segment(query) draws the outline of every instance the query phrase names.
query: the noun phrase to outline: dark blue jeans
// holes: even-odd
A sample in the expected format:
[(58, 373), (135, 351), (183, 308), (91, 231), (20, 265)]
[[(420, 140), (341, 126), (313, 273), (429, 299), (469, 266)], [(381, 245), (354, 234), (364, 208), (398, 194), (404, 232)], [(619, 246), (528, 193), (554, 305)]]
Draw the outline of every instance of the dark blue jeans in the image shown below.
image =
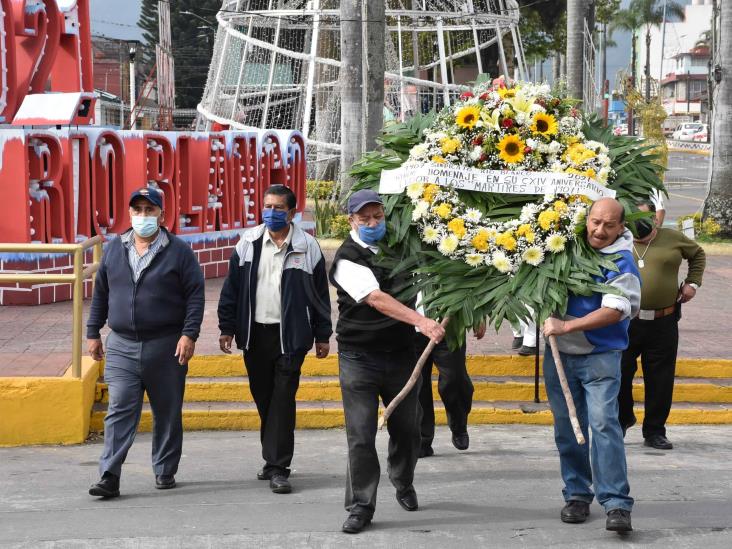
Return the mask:
[[(369, 352), (339, 351), (339, 376), (344, 408), (348, 449), (348, 462), (345, 507), (351, 513), (373, 517), (380, 474), (380, 466), (375, 444), (377, 430), (379, 399), (386, 405), (397, 395), (409, 378), (415, 364), (413, 347), (397, 352)], [(421, 411), (418, 400), (419, 387), (417, 385), (398, 406), (388, 420), (387, 426), (389, 434), (388, 455), (388, 473), (391, 481), (399, 493), (412, 485), (419, 451)]]
[[(618, 418), (618, 395), (620, 384), (620, 363), (621, 353), (617, 351), (587, 355), (572, 355), (561, 353), (561, 357), (581, 428), (587, 443), (581, 446), (577, 443), (569, 418), (566, 402), (560, 384), (551, 350), (547, 347), (544, 356), (544, 374), (547, 393), (554, 419), (555, 440), (560, 456), (561, 473), (564, 483), (563, 493), (565, 501), (576, 500), (592, 503), (594, 495), (592, 489), (594, 485), (598, 502), (608, 511), (619, 508), (631, 511), (634, 499), (629, 496), (626, 459), (622, 432)], [(593, 435), (591, 441), (588, 435), (590, 429)]]

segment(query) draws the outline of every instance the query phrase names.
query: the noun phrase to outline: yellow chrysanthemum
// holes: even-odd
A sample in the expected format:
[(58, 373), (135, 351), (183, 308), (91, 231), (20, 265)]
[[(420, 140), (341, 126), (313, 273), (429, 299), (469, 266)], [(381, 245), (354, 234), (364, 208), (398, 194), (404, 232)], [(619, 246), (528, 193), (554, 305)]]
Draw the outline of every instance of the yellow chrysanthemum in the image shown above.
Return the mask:
[(565, 212), (568, 210), (568, 206), (565, 202), (561, 200), (558, 200), (554, 202), (553, 207), (556, 212), (560, 214)]
[(446, 163), (446, 160), (442, 157), (438, 155), (434, 155), (431, 159), (431, 161), (435, 163), (442, 164)]
[(443, 202), (433, 208), (436, 215), (443, 219), (447, 219), (451, 215), (452, 211), (452, 206), (448, 203)]
[(559, 220), (559, 215), (556, 211), (552, 210), (545, 210), (539, 214), (538, 218), (538, 222), (541, 228), (546, 231), (553, 227), (555, 223)]
[(436, 194), (439, 190), (439, 186), (434, 184), (428, 184), (424, 189), (422, 197), (424, 200), (430, 203), (433, 201)]
[(528, 248), (523, 252), (522, 256), (522, 260), (527, 263), (533, 266), (537, 266), (544, 260), (544, 254), (540, 247), (533, 246)]
[(489, 236), (488, 232), (484, 229), (480, 229), (473, 237), (471, 241), (472, 246), (477, 250), (481, 252), (487, 251), (489, 246), (488, 244)]
[(535, 239), (535, 234), (532, 230), (524, 235), (524, 237), (528, 243), (534, 243)]
[(544, 136), (551, 136), (556, 135), (558, 128), (556, 119), (553, 115), (541, 112), (537, 112), (533, 117), (530, 128), (533, 133)]
[(447, 226), (450, 231), (456, 236), (461, 239), (465, 236), (466, 232), (465, 223), (462, 218), (455, 218), (449, 222)]
[(566, 238), (562, 235), (557, 233), (552, 233), (546, 240), (546, 248), (553, 253), (559, 253), (565, 249)]
[(580, 165), (596, 156), (595, 152), (589, 149), (582, 144), (577, 142), (568, 147), (565, 153), (565, 159), (569, 159), (574, 165)]
[(496, 146), (500, 152), (499, 157), (508, 164), (512, 164), (522, 162), (524, 159), (524, 153), (525, 143), (516, 135), (505, 135)]
[(523, 224), (518, 227), (516, 231), (516, 235), (520, 237), (532, 232), (531, 225), (529, 224)]
[(476, 124), (480, 118), (480, 108), (476, 105), (468, 105), (461, 108), (456, 115), (456, 124), (460, 127), (466, 129), (472, 129)]
[(496, 90), (499, 95), (502, 99), (511, 98), (515, 97), (516, 93), (516, 92), (515, 88), (500, 87)]
[(496, 245), (500, 246), (509, 251), (515, 251), (517, 243), (514, 237), (509, 232), (505, 232), (498, 235), (495, 240)]
[(597, 175), (595, 170), (591, 168), (588, 168), (583, 174), (589, 178), (594, 179), (596, 176)]
[(459, 139), (455, 138), (446, 137), (440, 141), (441, 147), (443, 154), (453, 154), (461, 148), (461, 143)]

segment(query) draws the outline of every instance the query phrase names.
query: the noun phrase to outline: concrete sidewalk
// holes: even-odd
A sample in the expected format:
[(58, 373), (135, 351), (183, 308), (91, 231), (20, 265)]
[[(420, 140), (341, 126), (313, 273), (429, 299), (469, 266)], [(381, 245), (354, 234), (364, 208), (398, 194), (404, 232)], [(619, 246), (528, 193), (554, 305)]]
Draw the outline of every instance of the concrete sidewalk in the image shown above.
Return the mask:
[(374, 524), (358, 537), (342, 534), (346, 444), (343, 430), (297, 431), (293, 478), (294, 494), (276, 495), (254, 477), (261, 461), (257, 432), (187, 432), (177, 490), (156, 491), (150, 465), (150, 435), (139, 435), (123, 470), (122, 498), (106, 501), (87, 496), (88, 485), (97, 479), (97, 460), (102, 447), (99, 442), (69, 447), (0, 448), (0, 548), (72, 548), (317, 547), (599, 547), (728, 548), (732, 534), (732, 427), (672, 427), (668, 435), (677, 447), (670, 453), (644, 448), (638, 428), (630, 430), (627, 441), (631, 491), (637, 502), (633, 515), (634, 533), (622, 538), (605, 530), (605, 516), (599, 505), (592, 504), (590, 521), (583, 525), (567, 525), (558, 520), (562, 501), (558, 461), (551, 428), (515, 425), (471, 427), (471, 449), (460, 454), (450, 445), (447, 428), (438, 428), (434, 457), (419, 461), (415, 483), (421, 508), (412, 514), (400, 509), (385, 473), (386, 433), (379, 433), (378, 442), (383, 472)]
[[(70, 362), (71, 350), (71, 302), (30, 307), (8, 306), (0, 307), (0, 376), (54, 376), (62, 374)], [(693, 301), (684, 307), (680, 328), (679, 356), (685, 358), (719, 358), (732, 359), (732, 346), (728, 340), (732, 319), (732, 255), (709, 256), (703, 286)], [(202, 331), (196, 349), (198, 355), (220, 355), (218, 344), (219, 334), (216, 309), (223, 279), (208, 279), (206, 283), (206, 306)], [(468, 337), (468, 353), (475, 355), (510, 354), (512, 335), (508, 326), (504, 325), (498, 333), (489, 330), (484, 339), (478, 342), (472, 335)], [(337, 315), (335, 292), (331, 287), (332, 306), (334, 326)], [(331, 339), (331, 353), (336, 351), (335, 335)], [(88, 312), (89, 300), (84, 304)]]

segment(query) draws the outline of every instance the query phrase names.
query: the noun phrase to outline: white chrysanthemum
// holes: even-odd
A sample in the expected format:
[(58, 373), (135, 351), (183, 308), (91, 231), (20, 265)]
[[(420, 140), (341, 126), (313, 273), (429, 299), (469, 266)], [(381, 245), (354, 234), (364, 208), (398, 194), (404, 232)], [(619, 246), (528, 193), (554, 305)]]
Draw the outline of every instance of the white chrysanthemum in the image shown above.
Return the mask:
[(585, 208), (579, 208), (574, 214), (572, 220), (573, 225), (578, 225), (584, 222), (586, 217), (586, 212)]
[(482, 217), (482, 213), (478, 210), (473, 208), (468, 208), (463, 216), (465, 220), (474, 223), (479, 223)]
[(554, 161), (549, 167), (550, 171), (555, 172), (562, 172), (564, 171), (564, 167), (562, 163), (558, 161)]
[(521, 223), (527, 223), (533, 220), (537, 213), (540, 207), (536, 204), (531, 203), (524, 205), (521, 211), (520, 218)]
[(558, 253), (564, 250), (566, 242), (566, 237), (558, 233), (554, 232), (550, 233), (546, 240), (546, 249), (553, 253)]
[(536, 139), (532, 138), (527, 138), (525, 144), (533, 149), (537, 149), (539, 147), (539, 143)]
[(475, 162), (479, 161), (481, 156), (482, 156), (482, 151), (481, 147), (477, 146), (476, 145), (471, 151), (469, 155), (470, 160), (474, 162)]
[(421, 219), (427, 215), (429, 211), (430, 206), (429, 202), (423, 200), (419, 200), (415, 206), (412, 215), (412, 221), (417, 221)]
[(444, 255), (448, 256), (455, 252), (459, 244), (459, 239), (455, 235), (451, 234), (441, 239), (438, 247), (438, 251)]
[(525, 125), (527, 121), (527, 117), (526, 113), (520, 111), (515, 113), (515, 120), (518, 126), (519, 125)]
[(557, 141), (552, 141), (549, 145), (549, 149), (552, 154), (556, 154), (560, 151), (562, 146), (560, 145), (562, 144)]
[(506, 273), (510, 272), (512, 270), (512, 266), (511, 262), (507, 256), (501, 251), (497, 251), (492, 255), (491, 262), (492, 264), (499, 272)]
[(485, 258), (483, 254), (477, 253), (470, 253), (465, 255), (465, 261), (469, 266), (476, 267), (482, 264)]
[(530, 108), (531, 113), (533, 113), (542, 112), (540, 113), (546, 112), (546, 109), (537, 103), (534, 103)]
[(601, 153), (597, 155), (596, 160), (604, 166), (609, 166), (611, 163), (610, 157), (605, 153)]
[(412, 183), (407, 185), (406, 192), (407, 196), (413, 201), (417, 200), (423, 195), (424, 191), (424, 185), (421, 183)]
[(414, 146), (410, 151), (410, 156), (413, 158), (423, 158), (427, 156), (429, 149), (428, 145), (425, 143), (421, 143)]
[(501, 105), (500, 109), (500, 113), (504, 115), (510, 111), (512, 110), (510, 104), (506, 102), (505, 102)]
[(533, 266), (537, 266), (543, 262), (544, 256), (543, 250), (537, 246), (531, 246), (524, 251), (522, 255), (522, 260), (527, 263)]
[(592, 140), (589, 140), (584, 143), (585, 147), (597, 152), (602, 145), (602, 144), (596, 141)]
[(430, 244), (434, 244), (439, 241), (440, 237), (440, 231), (436, 227), (427, 225), (429, 226), (424, 226), (422, 239), (425, 243)]

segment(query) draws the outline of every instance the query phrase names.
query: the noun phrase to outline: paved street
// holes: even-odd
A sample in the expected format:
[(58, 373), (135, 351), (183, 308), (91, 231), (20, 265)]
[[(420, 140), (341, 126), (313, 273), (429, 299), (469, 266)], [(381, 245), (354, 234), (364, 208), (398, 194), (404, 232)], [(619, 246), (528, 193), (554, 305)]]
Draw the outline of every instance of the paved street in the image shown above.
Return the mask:
[[(282, 547), (617, 547), (622, 538), (605, 530), (604, 513), (598, 504), (592, 504), (590, 521), (583, 525), (565, 525), (558, 519), (562, 503), (558, 461), (551, 428), (514, 425), (471, 427), (471, 449), (460, 454), (450, 445), (448, 429), (440, 427), (435, 444), (436, 456), (419, 461), (415, 483), (421, 509), (411, 514), (399, 508), (385, 473), (386, 433), (379, 433), (378, 443), (383, 472), (374, 525), (357, 537), (342, 534), (346, 444), (343, 430), (297, 431), (293, 478), (294, 494), (276, 495), (254, 476), (260, 464), (258, 436), (255, 432), (186, 432), (184, 455), (178, 477), (179, 487), (171, 491), (155, 491), (149, 463), (150, 435), (139, 435), (123, 471), (121, 498), (106, 502), (87, 496), (87, 486), (97, 478), (96, 461), (102, 446), (99, 442), (77, 446), (0, 449), (0, 548), (81, 548)], [(632, 495), (637, 499), (632, 521), (636, 531), (624, 539), (623, 547), (728, 548), (732, 531), (732, 428), (694, 426), (670, 428), (669, 436), (677, 448), (667, 453), (642, 447), (639, 429), (629, 431), (627, 447)]]
[(696, 154), (670, 152), (668, 158), (669, 162), (664, 181), (668, 191), (669, 195), (666, 205), (667, 211), (665, 225), (676, 228), (676, 220), (679, 216), (693, 214), (700, 210), (707, 193), (707, 186), (709, 162), (709, 157)]

